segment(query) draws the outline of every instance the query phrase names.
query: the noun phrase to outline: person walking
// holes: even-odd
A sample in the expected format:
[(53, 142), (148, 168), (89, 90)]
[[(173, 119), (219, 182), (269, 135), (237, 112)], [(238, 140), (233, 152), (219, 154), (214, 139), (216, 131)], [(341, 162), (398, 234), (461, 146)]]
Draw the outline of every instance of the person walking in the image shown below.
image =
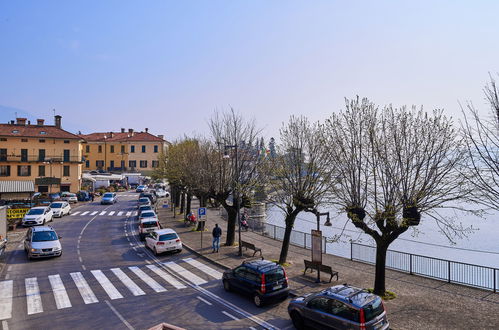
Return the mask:
[(213, 249), (213, 253), (215, 252), (219, 252), (220, 242), (220, 238), (222, 234), (222, 231), (218, 224), (215, 224), (215, 226), (212, 232), (213, 239), (213, 243), (212, 245)]
[(92, 192), (90, 192), (91, 201), (93, 202), (95, 197), (95, 194)]

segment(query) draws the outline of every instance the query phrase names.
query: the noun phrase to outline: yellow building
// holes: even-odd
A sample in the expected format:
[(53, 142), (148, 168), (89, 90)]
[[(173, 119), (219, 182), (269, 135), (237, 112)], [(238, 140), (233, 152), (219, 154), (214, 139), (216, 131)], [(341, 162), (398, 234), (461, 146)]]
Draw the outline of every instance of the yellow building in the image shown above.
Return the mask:
[(149, 133), (147, 128), (142, 132), (135, 132), (132, 128), (127, 131), (122, 128), (120, 132), (93, 133), (79, 136), (85, 140), (83, 148), (83, 154), (85, 158), (84, 170), (100, 170), (112, 172), (140, 172), (145, 175), (149, 175), (158, 165), (158, 156), (166, 147), (166, 142), (162, 135), (155, 136)]
[(36, 191), (45, 193), (65, 191), (77, 192), (80, 188), (83, 162), (82, 155), (82, 139), (78, 136), (62, 129), (61, 124), (62, 116), (56, 115), (54, 125), (46, 125), (43, 119), (37, 119), (37, 124), (32, 124), (25, 118), (19, 118), (7, 124), (0, 124), (0, 181), (34, 181)]

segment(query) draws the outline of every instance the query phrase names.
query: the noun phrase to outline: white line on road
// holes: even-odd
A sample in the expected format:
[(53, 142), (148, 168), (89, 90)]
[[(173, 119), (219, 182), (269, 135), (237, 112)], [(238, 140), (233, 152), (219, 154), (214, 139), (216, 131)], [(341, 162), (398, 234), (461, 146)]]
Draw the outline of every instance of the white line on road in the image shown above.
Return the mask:
[(9, 265), (7, 269), (8, 272), (10, 272), (12, 268), (12, 265)]
[(92, 216), (97, 214), (98, 212), (99, 211), (95, 211), (90, 214)]
[(130, 266), (132, 267), (127, 267), (134, 273), (150, 287), (156, 292), (163, 292), (168, 291), (156, 281), (144, 272), (139, 268), (135, 266)]
[(197, 300), (198, 299), (203, 302), (211, 306), (212, 304), (212, 303), (199, 296), (197, 296)]
[(222, 313), (230, 318), (232, 318), (232, 319), (237, 321), (240, 319), (236, 317), (225, 311), (222, 311)]
[(124, 318), (111, 304), (109, 301), (105, 300), (105, 302), (110, 308), (113, 312), (125, 325), (128, 329), (133, 330), (135, 329), (124, 319)]
[(103, 211), (99, 213), (99, 215), (103, 215), (106, 214), (106, 211)]
[(83, 211), (85, 212), (81, 213), (82, 216), (87, 214), (91, 211)]
[(183, 259), (183, 260), (196, 268), (213, 277), (216, 279), (222, 279), (223, 274), (220, 272), (196, 260), (191, 258), (186, 258), (188, 259)]
[(56, 274), (58, 275), (50, 275), (48, 276), (52, 289), (57, 308), (58, 309), (60, 309), (72, 307), (72, 305), (69, 299), (67, 292), (63, 283), (60, 277), (60, 275)]
[[(173, 286), (177, 289), (182, 289), (187, 287), (182, 283), (169, 274), (159, 268), (155, 265), (148, 265), (145, 267), (147, 267), (164, 280), (171, 284)], [(148, 261), (147, 259), (146, 262)]]
[(85, 279), (84, 279), (83, 275), (79, 272), (70, 273), (70, 274), (81, 295), (83, 299), (85, 304), (96, 303), (98, 302), (98, 300)]
[(138, 211), (133, 211), (132, 215), (135, 216), (137, 216), (138, 215)]
[(116, 288), (109, 280), (104, 274), (101, 270), (92, 270), (91, 272), (112, 300), (122, 298), (124, 297), (121, 294)]
[(87, 270), (86, 269), (85, 265), (82, 265), (83, 270)]
[(8, 274), (5, 276), (5, 280), (9, 280), (10, 278), (10, 274)]
[(79, 257), (78, 256), (80, 263), (82, 263), (82, 259), (83, 258)]
[(143, 295), (145, 295), (145, 292), (130, 279), (120, 268), (112, 268), (111, 270), (121, 281), (131, 292), (134, 296)]
[(31, 278), (25, 278), (25, 283), (27, 302), (27, 314), (29, 315), (43, 312), (43, 310), (41, 298), (38, 284), (36, 276)]
[(130, 242), (130, 244), (129, 242), (130, 246), (134, 247), (132, 246), (134, 246), (133, 243)]
[(119, 211), (117, 214), (117, 216), (122, 216), (124, 212), (123, 211)]
[(12, 316), (12, 309), (13, 287), (13, 280), (9, 280), (5, 281), (1, 281), (0, 284), (0, 318), (1, 320), (10, 319)]
[(196, 285), (201, 285), (206, 283), (208, 282), (193, 273), (178, 265), (175, 262), (171, 261), (170, 262), (166, 262), (162, 264), (166, 266), (183, 277), (191, 282)]
[[(151, 264), (153, 263), (148, 260), (145, 260), (146, 263)], [(143, 247), (143, 246), (142, 245), (142, 247)]]
[(132, 212), (130, 211), (126, 213), (127, 218), (128, 217), (131, 216)]
[(111, 211), (107, 214), (110, 216), (114, 215), (115, 211)]
[(72, 216), (78, 215), (81, 211), (75, 211), (77, 212), (72, 212), (71, 215)]

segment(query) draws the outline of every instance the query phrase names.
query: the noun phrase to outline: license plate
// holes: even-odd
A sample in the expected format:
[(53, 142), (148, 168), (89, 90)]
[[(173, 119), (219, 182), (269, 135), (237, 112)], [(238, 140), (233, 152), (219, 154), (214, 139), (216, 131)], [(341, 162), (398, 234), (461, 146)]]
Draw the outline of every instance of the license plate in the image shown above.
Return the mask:
[(280, 285), (276, 285), (278, 286), (274, 286), (273, 289), (273, 290), (277, 290), (282, 288), (284, 286)]

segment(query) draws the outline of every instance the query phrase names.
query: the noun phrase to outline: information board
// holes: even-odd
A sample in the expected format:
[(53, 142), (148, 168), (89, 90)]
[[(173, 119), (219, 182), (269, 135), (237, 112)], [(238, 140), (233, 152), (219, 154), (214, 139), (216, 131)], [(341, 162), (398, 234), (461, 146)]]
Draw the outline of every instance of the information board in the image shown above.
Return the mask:
[(312, 241), (312, 249), (311, 247), (312, 255), (312, 262), (320, 264), (322, 264), (322, 232), (319, 230), (313, 230), (311, 231)]

